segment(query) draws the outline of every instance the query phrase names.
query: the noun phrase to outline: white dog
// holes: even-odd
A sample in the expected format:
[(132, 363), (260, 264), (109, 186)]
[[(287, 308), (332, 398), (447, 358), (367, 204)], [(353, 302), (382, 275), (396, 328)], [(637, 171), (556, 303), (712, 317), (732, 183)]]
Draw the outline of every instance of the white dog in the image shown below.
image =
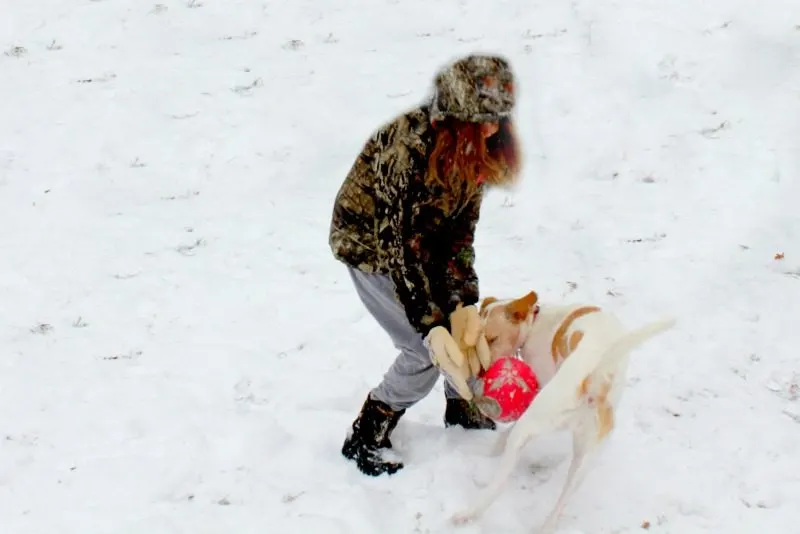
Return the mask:
[[(615, 427), (615, 411), (623, 391), (630, 352), (646, 340), (673, 327), (676, 320), (671, 318), (653, 322), (633, 330), (627, 330), (613, 314), (594, 306), (575, 305), (565, 306), (540, 306), (535, 291), (519, 299), (501, 301), (491, 297), (485, 299), (481, 306), (481, 316), (493, 361), (502, 356), (519, 354), (537, 375), (541, 389), (531, 405), (510, 430), (499, 437), (495, 454), (503, 453), (500, 465), (493, 479), (470, 507), (453, 517), (454, 522), (461, 524), (479, 517), (499, 495), (515, 466), (521, 450), (527, 442), (544, 433), (571, 429), (573, 440), (573, 456), (564, 487), (553, 509), (542, 524), (542, 532), (552, 532), (567, 501), (583, 480), (593, 453)], [(476, 394), (476, 403), (488, 416), (494, 412), (493, 400), (482, 397), (479, 390)]]

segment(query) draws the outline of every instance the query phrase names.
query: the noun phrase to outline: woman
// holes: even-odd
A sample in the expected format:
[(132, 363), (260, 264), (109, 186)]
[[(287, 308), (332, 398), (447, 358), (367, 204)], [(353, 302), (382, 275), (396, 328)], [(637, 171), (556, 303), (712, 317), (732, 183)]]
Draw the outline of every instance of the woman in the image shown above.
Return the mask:
[(445, 426), (457, 425), (471, 429), (495, 429), (494, 423), (480, 414), (470, 403), (472, 396), (466, 381), (479, 372), (478, 359), (488, 366), (486, 341), (481, 337), (476, 304), (479, 299), (478, 277), (474, 268), (474, 235), (485, 187), (513, 184), (519, 169), (518, 152), (510, 118), (515, 104), (513, 75), (508, 61), (499, 56), (471, 55), (455, 61), (438, 72), (431, 101), (401, 115), (375, 132), (355, 161), (335, 199), (329, 241), (334, 257), (346, 264), (360, 300), (401, 351), (379, 385), (369, 393), (341, 450), (365, 475), (393, 474), (403, 467), (402, 461), (384, 453), (391, 448), (390, 435), (405, 411), (432, 391), (441, 369), (445, 370)]

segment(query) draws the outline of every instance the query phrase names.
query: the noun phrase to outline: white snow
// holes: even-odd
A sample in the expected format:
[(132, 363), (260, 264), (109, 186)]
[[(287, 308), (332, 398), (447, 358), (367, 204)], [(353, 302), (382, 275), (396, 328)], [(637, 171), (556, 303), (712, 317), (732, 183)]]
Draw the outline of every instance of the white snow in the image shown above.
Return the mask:
[(0, 8), (0, 521), (2, 533), (452, 533), (531, 533), (559, 495), (570, 453), (566, 433), (530, 444), (506, 491), (478, 523), (458, 529), (447, 522), (491, 478), (493, 434), (444, 429), (442, 385), (405, 415), (393, 438), (407, 468), (391, 478), (366, 478), (340, 456), (341, 443), (369, 388), (378, 382), (396, 352), (358, 301), (344, 270), (328, 252), (327, 232), (334, 194), (362, 144), (375, 127), (423, 99), (438, 65), (473, 49), (509, 55), (519, 77), (518, 129), (525, 148), (525, 177), (516, 191), (488, 197), (476, 240), (483, 295), (516, 296), (534, 288), (547, 301), (589, 301), (613, 308), (630, 324), (678, 313), (679, 326), (636, 352), (615, 434), (562, 518), (562, 532), (616, 533), (650, 532), (660, 534), (789, 532), (800, 522), (800, 326), (800, 4), (794, 0), (552, 1), (290, 0), (164, 0), (159, 4), (129, 0), (5, 0)]

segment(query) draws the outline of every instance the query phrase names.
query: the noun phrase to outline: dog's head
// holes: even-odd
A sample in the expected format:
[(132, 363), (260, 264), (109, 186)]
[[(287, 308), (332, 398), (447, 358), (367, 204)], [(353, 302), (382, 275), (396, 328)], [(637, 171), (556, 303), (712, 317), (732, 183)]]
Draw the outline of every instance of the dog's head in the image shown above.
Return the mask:
[(531, 291), (525, 295), (517, 299), (500, 300), (494, 297), (487, 297), (481, 302), (480, 314), (486, 339), (489, 345), (492, 362), (501, 357), (512, 355), (522, 346), (529, 332), (534, 319), (538, 301), (538, 296), (535, 291)]

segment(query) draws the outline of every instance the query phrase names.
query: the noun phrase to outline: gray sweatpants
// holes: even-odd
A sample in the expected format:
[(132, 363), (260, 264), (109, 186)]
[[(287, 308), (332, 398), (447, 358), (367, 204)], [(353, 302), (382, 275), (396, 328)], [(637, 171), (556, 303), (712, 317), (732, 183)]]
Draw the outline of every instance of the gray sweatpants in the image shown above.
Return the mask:
[[(349, 272), (361, 301), (374, 318), (390, 337), (395, 347), (400, 351), (379, 385), (371, 391), (372, 397), (387, 404), (395, 411), (410, 407), (428, 395), (435, 385), (440, 375), (439, 370), (432, 364), (428, 349), (424, 345), (422, 336), (410, 325), (403, 308), (395, 296), (393, 283), (389, 277), (383, 275), (366, 273), (348, 266)], [(460, 398), (455, 388), (445, 379), (445, 394), (447, 398)]]

